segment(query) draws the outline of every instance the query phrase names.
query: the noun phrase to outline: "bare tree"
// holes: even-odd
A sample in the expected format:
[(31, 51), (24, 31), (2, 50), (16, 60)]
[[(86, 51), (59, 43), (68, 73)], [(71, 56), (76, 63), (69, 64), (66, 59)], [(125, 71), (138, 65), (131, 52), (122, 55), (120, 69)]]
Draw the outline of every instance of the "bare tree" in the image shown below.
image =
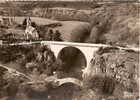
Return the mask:
[(43, 13), (42, 17), (45, 17), (47, 13), (48, 12), (50, 7), (51, 7), (51, 3), (50, 5), (51, 0), (48, 0), (44, 3), (46, 4), (41, 5), (41, 6)]
[(19, 12), (19, 8), (18, 8), (17, 4), (12, 1), (7, 1), (5, 2), (8, 7), (7, 11), (8, 9), (9, 22), (10, 26), (11, 25), (15, 19), (15, 18)]

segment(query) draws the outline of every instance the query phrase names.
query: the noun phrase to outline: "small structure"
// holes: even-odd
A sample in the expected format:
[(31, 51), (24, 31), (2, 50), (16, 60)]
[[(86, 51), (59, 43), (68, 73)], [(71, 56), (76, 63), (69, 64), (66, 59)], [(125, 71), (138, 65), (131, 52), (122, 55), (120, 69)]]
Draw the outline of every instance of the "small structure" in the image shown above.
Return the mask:
[(1, 15), (0, 17), (0, 24), (1, 26), (3, 21)]
[(2, 39), (1, 41), (0, 39), (0, 45), (4, 44), (3, 43)]
[(32, 24), (30, 17), (29, 16), (26, 20), (26, 26), (25, 33), (25, 37), (26, 35), (28, 40), (31, 36), (32, 39), (38, 39), (39, 37), (37, 30), (33, 27), (32, 27), (31, 23)]

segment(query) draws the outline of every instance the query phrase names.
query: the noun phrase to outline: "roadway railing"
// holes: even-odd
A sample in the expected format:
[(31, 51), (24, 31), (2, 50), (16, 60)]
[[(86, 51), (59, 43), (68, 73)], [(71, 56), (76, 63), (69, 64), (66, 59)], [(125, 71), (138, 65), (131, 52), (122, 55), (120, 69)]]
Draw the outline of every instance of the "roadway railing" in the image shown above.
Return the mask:
[(101, 44), (87, 43), (83, 43), (69, 42), (62, 42), (58, 41), (60, 42), (56, 41), (23, 41), (19, 43), (6, 43), (0, 44), (1, 45), (12, 45), (10, 46), (15, 45), (25, 45), (38, 44), (53, 45), (61, 45), (70, 46), (77, 47), (75, 46), (86, 47), (103, 47), (116, 48), (117, 49), (131, 51), (140, 52), (140, 48), (139, 47), (135, 48), (137, 47), (128, 47), (114, 46), (116, 45), (112, 46), (114, 45)]

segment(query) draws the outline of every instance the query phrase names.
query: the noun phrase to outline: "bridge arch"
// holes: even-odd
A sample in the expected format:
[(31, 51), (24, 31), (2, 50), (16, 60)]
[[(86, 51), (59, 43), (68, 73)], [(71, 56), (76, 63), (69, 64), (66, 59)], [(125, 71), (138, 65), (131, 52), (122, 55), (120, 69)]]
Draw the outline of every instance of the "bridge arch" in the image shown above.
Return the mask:
[(61, 68), (62, 66), (63, 71), (65, 71), (69, 73), (72, 73), (70, 72), (74, 73), (74, 76), (78, 78), (81, 78), (82, 76), (81, 77), (82, 73), (82, 69), (84, 69), (87, 65), (87, 60), (85, 55), (79, 48), (72, 46), (68, 46), (61, 48), (61, 49), (58, 54), (57, 56), (57, 60), (61, 61), (62, 65)]

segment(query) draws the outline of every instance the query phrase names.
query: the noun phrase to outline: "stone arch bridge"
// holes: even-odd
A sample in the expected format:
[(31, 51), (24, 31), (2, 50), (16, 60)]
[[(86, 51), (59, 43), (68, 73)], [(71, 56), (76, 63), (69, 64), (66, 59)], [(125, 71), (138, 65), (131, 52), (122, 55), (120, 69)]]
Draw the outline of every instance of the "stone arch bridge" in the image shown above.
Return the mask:
[[(40, 43), (42, 45), (48, 45), (50, 49), (54, 52), (55, 57), (58, 57), (58, 55), (61, 51), (63, 49), (66, 47), (73, 47), (81, 51), (84, 55), (85, 56), (87, 65), (84, 67), (88, 67), (93, 56), (94, 53), (96, 53), (94, 52), (98, 50), (98, 48), (103, 47), (113, 47), (113, 46), (102, 44), (98, 44), (82, 43), (67, 42), (63, 42), (47, 41), (37, 41), (33, 42), (24, 42), (20, 43), (8, 44), (11, 45), (27, 45), (31, 44)], [(114, 47), (119, 49), (122, 50), (132, 50), (139, 53), (140, 49), (138, 48), (128, 48), (120, 47), (116, 46), (118, 47)]]
[(86, 59), (87, 65), (88, 67), (88, 65), (91, 60), (93, 56), (93, 53), (97, 50), (98, 50), (99, 47), (106, 47), (106, 45), (92, 44), (82, 43), (78, 43), (64, 42), (45, 42), (47, 41), (43, 42), (40, 44), (46, 45), (51, 44), (49, 46), (54, 53), (55, 57), (58, 57), (59, 53), (65, 48), (68, 47), (72, 47), (78, 49), (80, 51), (82, 51), (80, 52), (84, 54), (82, 55), (84, 55)]

